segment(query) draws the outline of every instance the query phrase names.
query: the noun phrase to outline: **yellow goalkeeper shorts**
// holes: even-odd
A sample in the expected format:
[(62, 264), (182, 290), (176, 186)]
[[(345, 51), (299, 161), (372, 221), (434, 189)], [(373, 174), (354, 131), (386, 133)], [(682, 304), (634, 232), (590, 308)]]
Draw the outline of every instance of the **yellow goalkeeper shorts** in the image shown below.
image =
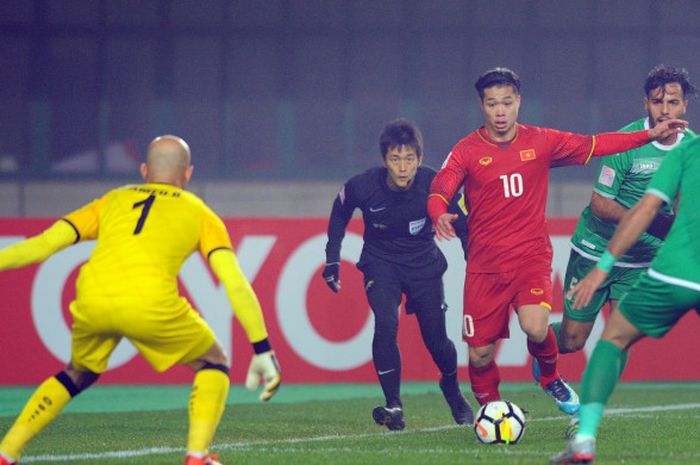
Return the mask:
[(162, 307), (147, 306), (132, 299), (121, 301), (113, 299), (102, 301), (101, 299), (74, 301), (69, 305), (73, 317), (72, 350), (71, 363), (76, 369), (102, 373), (107, 369), (109, 357), (123, 336), (127, 338), (138, 350), (157, 372), (162, 372), (174, 365), (180, 363), (184, 364), (197, 359), (207, 352), (214, 344), (216, 337), (207, 323), (193, 308), (185, 298), (180, 297), (171, 301), (169, 305)]

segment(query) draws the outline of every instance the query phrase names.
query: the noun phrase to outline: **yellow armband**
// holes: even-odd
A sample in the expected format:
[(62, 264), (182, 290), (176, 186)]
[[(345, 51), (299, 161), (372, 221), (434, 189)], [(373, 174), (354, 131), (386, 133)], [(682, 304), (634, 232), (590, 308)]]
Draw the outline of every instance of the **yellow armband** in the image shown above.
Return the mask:
[(228, 249), (219, 249), (212, 252), (209, 256), (209, 262), (212, 269), (224, 287), (231, 305), (237, 318), (244, 329), (250, 342), (254, 343), (264, 340), (268, 336), (260, 304), (256, 295), (247, 279), (243, 273), (232, 250)]
[(0, 250), (0, 270), (18, 268), (43, 261), (51, 255), (76, 242), (78, 235), (76, 230), (71, 224), (64, 220), (59, 220), (43, 232), (37, 235), (18, 242)]

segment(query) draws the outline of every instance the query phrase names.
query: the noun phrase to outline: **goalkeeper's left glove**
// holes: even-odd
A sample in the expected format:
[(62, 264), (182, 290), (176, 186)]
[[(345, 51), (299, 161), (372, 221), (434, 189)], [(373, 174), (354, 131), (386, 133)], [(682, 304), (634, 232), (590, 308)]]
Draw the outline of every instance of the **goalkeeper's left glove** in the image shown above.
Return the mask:
[[(249, 390), (253, 391), (258, 388), (262, 380), (264, 384), (264, 388), (259, 397), (261, 401), (268, 401), (277, 391), (281, 383), (281, 371), (274, 353), (271, 349), (268, 342), (267, 345), (268, 350), (254, 355), (251, 360), (246, 380), (246, 386)], [(262, 344), (256, 343), (253, 346), (257, 348)]]

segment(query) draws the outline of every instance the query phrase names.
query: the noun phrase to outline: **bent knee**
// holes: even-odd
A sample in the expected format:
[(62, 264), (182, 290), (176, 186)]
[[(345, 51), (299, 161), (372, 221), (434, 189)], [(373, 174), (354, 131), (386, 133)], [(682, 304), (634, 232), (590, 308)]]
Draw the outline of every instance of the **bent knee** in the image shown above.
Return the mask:
[(529, 340), (536, 343), (540, 343), (544, 341), (547, 336), (548, 330), (548, 325), (534, 324), (524, 324), (520, 327), (526, 335)]
[(559, 335), (559, 341), (560, 353), (570, 353), (580, 351), (585, 345), (591, 331), (592, 324), (578, 324), (576, 325), (568, 324), (561, 327)]
[(494, 356), (494, 348), (491, 346), (486, 346), (482, 347), (469, 347), (469, 360), (470, 364), (474, 367), (480, 367), (484, 366), (488, 364), (493, 360)]
[(559, 352), (563, 354), (568, 353), (572, 353), (580, 351), (585, 345), (586, 341), (586, 337), (575, 337), (573, 338), (566, 338), (559, 342)]
[(70, 364), (64, 370), (55, 375), (55, 377), (60, 383), (64, 385), (71, 395), (73, 397), (88, 388), (98, 380), (101, 374), (86, 370), (78, 370)]
[(208, 351), (197, 360), (196, 359), (197, 364), (206, 365), (206, 364), (224, 366), (228, 368), (230, 367), (230, 363), (229, 359), (227, 355), (218, 341), (208, 350)]

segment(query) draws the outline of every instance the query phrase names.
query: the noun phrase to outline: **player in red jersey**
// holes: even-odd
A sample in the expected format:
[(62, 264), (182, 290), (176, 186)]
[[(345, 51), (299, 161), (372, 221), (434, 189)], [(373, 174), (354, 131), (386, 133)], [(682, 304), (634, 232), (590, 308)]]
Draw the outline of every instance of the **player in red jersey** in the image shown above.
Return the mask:
[(481, 75), (475, 84), (485, 121), (484, 125), (457, 143), (432, 182), (427, 208), (439, 239), (451, 239), (455, 234), (452, 223), (457, 217), (446, 212), (448, 203), (463, 184), (469, 215), (467, 219), (469, 235), (464, 301), (463, 337), (469, 346), (469, 372), (473, 394), (481, 404), (498, 399), (500, 378), (494, 355), (497, 340), (509, 337), (508, 322), (510, 306), (515, 309), (521, 329), (526, 333), (528, 352), (538, 360), (541, 370), (540, 384), (564, 413), (573, 414), (579, 409), (578, 395), (562, 380), (557, 369), (557, 342), (548, 322), (552, 299), (551, 268), (552, 250), (547, 231), (545, 211), (550, 167), (585, 164), (591, 157), (621, 152), (684, 130), (688, 123), (683, 120), (668, 120), (648, 130), (624, 133), (607, 133), (591, 136), (520, 124), (517, 120), (521, 101), (519, 76), (507, 68), (495, 68)]

